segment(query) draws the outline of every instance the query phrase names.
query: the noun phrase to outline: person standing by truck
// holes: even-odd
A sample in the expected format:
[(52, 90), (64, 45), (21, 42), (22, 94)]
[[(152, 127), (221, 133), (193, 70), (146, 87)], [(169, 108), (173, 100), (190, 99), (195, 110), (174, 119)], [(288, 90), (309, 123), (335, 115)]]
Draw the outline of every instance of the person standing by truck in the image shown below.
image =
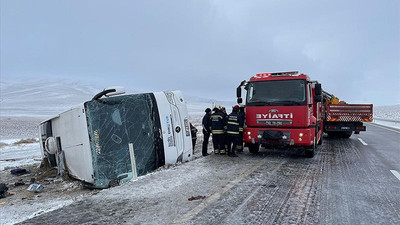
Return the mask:
[(236, 152), (239, 141), (240, 136), (240, 128), (243, 127), (243, 119), (240, 117), (239, 112), (239, 106), (235, 105), (232, 110), (232, 113), (228, 115), (227, 120), (227, 133), (228, 147), (227, 145), (228, 151), (228, 155), (232, 157), (237, 157)]
[[(228, 153), (228, 142), (226, 130), (227, 128), (225, 123), (224, 130), (224, 148), (223, 153), (220, 154), (223, 154)], [(224, 115), (225, 122), (227, 120), (228, 114), (227, 115), (226, 108), (222, 106), (221, 107), (221, 111)]]
[(211, 116), (211, 131), (213, 135), (213, 139), (214, 151), (215, 154), (225, 154), (224, 139), (224, 135), (225, 131), (224, 127), (226, 126), (226, 118), (224, 114), (217, 105), (214, 109), (214, 113)]
[(204, 116), (202, 120), (202, 124), (203, 130), (202, 128), (203, 136), (202, 151), (202, 155), (205, 156), (209, 155), (207, 152), (209, 139), (211, 131), (210, 129), (211, 125), (210, 123), (211, 113), (211, 109), (209, 108), (208, 107), (205, 111), (206, 114)]

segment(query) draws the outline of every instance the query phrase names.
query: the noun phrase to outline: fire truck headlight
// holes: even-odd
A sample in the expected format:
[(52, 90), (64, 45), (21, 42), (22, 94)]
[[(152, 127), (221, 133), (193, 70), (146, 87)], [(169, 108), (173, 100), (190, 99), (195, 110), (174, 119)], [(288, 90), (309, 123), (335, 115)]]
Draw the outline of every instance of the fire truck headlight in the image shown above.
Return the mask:
[(259, 138), (257, 139), (261, 139), (262, 136), (260, 135), (256, 136)]
[(302, 138), (297, 139), (300, 141), (302, 141)]
[(303, 137), (304, 134), (303, 133), (299, 133), (299, 137)]
[(249, 135), (251, 135), (251, 132), (249, 131), (246, 133)]

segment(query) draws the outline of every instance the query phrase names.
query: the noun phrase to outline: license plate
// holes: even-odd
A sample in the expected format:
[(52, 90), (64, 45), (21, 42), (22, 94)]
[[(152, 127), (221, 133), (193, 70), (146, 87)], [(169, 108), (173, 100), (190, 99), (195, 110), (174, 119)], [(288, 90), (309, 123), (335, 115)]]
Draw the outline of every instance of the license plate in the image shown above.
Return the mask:
[(282, 125), (283, 123), (279, 121), (267, 121), (266, 124), (269, 125)]

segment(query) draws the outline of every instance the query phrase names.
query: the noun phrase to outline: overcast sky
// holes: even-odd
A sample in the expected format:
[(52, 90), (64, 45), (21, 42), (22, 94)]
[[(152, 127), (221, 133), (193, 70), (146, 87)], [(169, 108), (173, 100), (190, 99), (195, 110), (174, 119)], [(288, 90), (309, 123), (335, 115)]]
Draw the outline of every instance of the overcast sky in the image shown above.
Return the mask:
[(108, 1), (65, 1), (41, 0), (30, 1), (1, 0), (1, 82), (58, 78), (65, 78), (102, 88), (115, 85), (123, 85), (129, 91), (183, 90), (184, 94), (222, 100), (235, 100), (235, 87), (243, 80), (247, 80), (256, 73), (298, 70), (321, 82), (325, 90), (350, 103), (373, 103), (377, 105), (400, 104), (400, 6), (398, 0), (271, 0), (249, 1), (220, 0)]

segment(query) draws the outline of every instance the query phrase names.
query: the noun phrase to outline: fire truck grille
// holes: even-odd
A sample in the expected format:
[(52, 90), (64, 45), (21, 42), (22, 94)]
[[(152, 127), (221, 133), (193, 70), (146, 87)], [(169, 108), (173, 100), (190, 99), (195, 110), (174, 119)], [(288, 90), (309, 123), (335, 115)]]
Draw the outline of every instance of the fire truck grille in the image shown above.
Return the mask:
[[(289, 140), (291, 136), (291, 132), (289, 131), (282, 131), (282, 134), (287, 137), (288, 141)], [(259, 136), (260, 134), (262, 137), (265, 130), (259, 130), (258, 133)]]

